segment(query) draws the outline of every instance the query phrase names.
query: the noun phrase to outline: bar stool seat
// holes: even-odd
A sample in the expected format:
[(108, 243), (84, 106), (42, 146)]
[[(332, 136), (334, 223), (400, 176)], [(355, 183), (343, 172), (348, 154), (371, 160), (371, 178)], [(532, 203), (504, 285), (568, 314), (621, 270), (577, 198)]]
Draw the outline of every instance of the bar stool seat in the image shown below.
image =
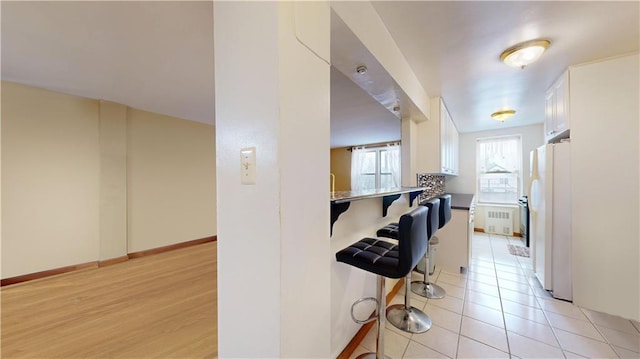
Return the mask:
[(377, 239), (371, 238), (365, 238), (336, 253), (336, 257), (339, 262), (343, 262), (357, 267), (364, 270), (380, 275), (391, 278), (401, 278), (397, 276), (399, 260), (399, 250), (398, 245)]
[(396, 239), (398, 238), (398, 231), (399, 223), (389, 223), (389, 224), (382, 228), (380, 228), (377, 232), (377, 236), (379, 237), (383, 237), (387, 238)]
[[(384, 341), (385, 319), (384, 313), (386, 304), (385, 278), (401, 278), (406, 276), (415, 266), (426, 251), (426, 243), (424, 239), (426, 235), (426, 221), (428, 209), (421, 206), (401, 216), (398, 228), (399, 241), (398, 245), (378, 239), (364, 238), (336, 253), (336, 260), (378, 275), (378, 281), (376, 299), (377, 305), (376, 314), (374, 318), (378, 322), (377, 335), (377, 346), (375, 354), (371, 353), (363, 354), (357, 358), (373, 357), (380, 359), (384, 358)], [(364, 323), (371, 320), (359, 321), (354, 318), (352, 305), (352, 318), (359, 323)], [(428, 317), (428, 330), (431, 326), (431, 321)], [(358, 300), (354, 305), (362, 301)]]

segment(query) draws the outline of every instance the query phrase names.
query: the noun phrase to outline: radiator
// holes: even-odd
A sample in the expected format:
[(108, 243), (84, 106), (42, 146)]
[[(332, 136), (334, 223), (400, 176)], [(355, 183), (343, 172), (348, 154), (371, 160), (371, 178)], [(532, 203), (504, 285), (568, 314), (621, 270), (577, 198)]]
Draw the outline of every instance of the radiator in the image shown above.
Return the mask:
[(485, 218), (484, 232), (488, 233), (512, 236), (513, 234), (513, 209), (508, 208), (494, 207), (484, 207), (485, 214)]

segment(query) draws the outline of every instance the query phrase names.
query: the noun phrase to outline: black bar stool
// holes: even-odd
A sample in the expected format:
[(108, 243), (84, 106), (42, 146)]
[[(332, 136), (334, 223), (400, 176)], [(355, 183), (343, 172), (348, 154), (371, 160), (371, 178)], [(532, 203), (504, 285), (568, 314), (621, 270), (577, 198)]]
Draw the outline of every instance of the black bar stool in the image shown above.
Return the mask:
[[(411, 282), (411, 271), (405, 276), (405, 287), (404, 304), (399, 304), (393, 305), (387, 308), (387, 318), (391, 324), (403, 331), (411, 333), (422, 333), (427, 331), (431, 325), (431, 321), (427, 314), (420, 310), (411, 306), (411, 298), (410, 294)], [(391, 223), (380, 229), (376, 233), (378, 237), (385, 237), (402, 241), (399, 235), (399, 223)], [(427, 243), (426, 237), (429, 237), (430, 220), (432, 212), (430, 208), (426, 207), (428, 210), (425, 220), (427, 226), (427, 230), (423, 239)], [(437, 207), (435, 211), (437, 216)]]
[[(452, 199), (450, 194), (446, 194), (438, 197), (440, 201), (438, 226), (437, 229), (444, 227), (451, 219), (452, 215), (451, 208), (451, 203)], [(415, 270), (422, 274), (424, 273), (424, 261), (421, 261)], [(430, 243), (434, 242), (438, 243), (439, 240), (437, 236), (433, 235), (433, 237), (430, 241)], [(431, 244), (427, 250), (431, 252)], [(430, 274), (434, 274), (433, 273), (429, 268)]]
[[(411, 291), (416, 294), (430, 299), (440, 299), (445, 297), (446, 293), (443, 288), (433, 283), (430, 283), (429, 275), (430, 267), (430, 245), (428, 244), (424, 259), (425, 268), (424, 271), (424, 277), (422, 281), (417, 281), (411, 282)], [(427, 242), (430, 243), (439, 227), (444, 217), (443, 212), (442, 200), (439, 198), (435, 198), (424, 202), (420, 204), (429, 208), (429, 219), (427, 222)]]
[[(354, 303), (351, 310), (352, 319), (359, 323), (369, 322), (377, 319), (378, 323), (376, 345), (376, 353), (369, 353), (361, 355), (357, 358), (375, 358), (380, 359), (384, 358), (384, 341), (385, 315), (381, 315), (385, 309), (386, 305), (385, 277), (392, 278), (401, 278), (406, 276), (416, 265), (426, 251), (426, 220), (429, 210), (425, 207), (420, 206), (410, 212), (401, 216), (398, 228), (399, 245), (397, 245), (374, 238), (365, 238), (336, 253), (336, 260), (378, 275), (378, 282), (376, 294), (376, 298), (367, 298), (361, 299)], [(364, 300), (373, 300), (377, 302), (377, 308), (375, 317), (362, 321), (355, 319), (353, 315), (353, 307)], [(431, 321), (428, 317), (428, 330), (431, 326)]]

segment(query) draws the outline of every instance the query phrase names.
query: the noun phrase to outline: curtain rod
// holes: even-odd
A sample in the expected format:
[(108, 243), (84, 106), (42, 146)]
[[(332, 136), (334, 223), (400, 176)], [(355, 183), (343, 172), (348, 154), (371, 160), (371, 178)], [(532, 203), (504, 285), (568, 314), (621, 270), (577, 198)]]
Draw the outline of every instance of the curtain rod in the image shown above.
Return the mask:
[(392, 141), (390, 142), (384, 142), (369, 144), (358, 146), (352, 146), (347, 148), (348, 151), (352, 151), (355, 148), (362, 148), (366, 149), (373, 148), (378, 148), (385, 147), (389, 145), (401, 145), (401, 141)]

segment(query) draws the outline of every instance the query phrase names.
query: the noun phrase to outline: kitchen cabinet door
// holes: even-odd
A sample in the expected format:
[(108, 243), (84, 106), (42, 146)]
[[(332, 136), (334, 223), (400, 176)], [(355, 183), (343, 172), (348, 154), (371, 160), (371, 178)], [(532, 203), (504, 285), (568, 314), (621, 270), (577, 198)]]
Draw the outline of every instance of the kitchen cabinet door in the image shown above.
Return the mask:
[(458, 175), (458, 162), (457, 164), (458, 149), (457, 142), (458, 134), (452, 119), (443, 101), (440, 101), (441, 137), (441, 169), (442, 173), (452, 175)]
[(569, 123), (570, 119), (569, 114), (569, 90), (568, 71), (555, 83), (554, 89), (555, 95), (555, 130), (558, 134), (564, 131), (569, 129)]
[(553, 137), (553, 133), (555, 126), (555, 99), (556, 101), (555, 91), (549, 89), (545, 96), (545, 120), (544, 124), (545, 132), (545, 140), (548, 140)]
[(439, 242), (437, 251), (436, 266), (452, 273), (458, 273), (467, 269), (469, 265), (471, 247), (470, 243), (473, 233), (473, 218), (470, 214), (470, 210), (452, 209), (452, 218), (447, 224), (436, 232)]
[(554, 142), (559, 139), (569, 137), (570, 124), (569, 97), (569, 73), (567, 70), (561, 77), (557, 79), (551, 87), (546, 93), (545, 100), (545, 141), (549, 143)]

